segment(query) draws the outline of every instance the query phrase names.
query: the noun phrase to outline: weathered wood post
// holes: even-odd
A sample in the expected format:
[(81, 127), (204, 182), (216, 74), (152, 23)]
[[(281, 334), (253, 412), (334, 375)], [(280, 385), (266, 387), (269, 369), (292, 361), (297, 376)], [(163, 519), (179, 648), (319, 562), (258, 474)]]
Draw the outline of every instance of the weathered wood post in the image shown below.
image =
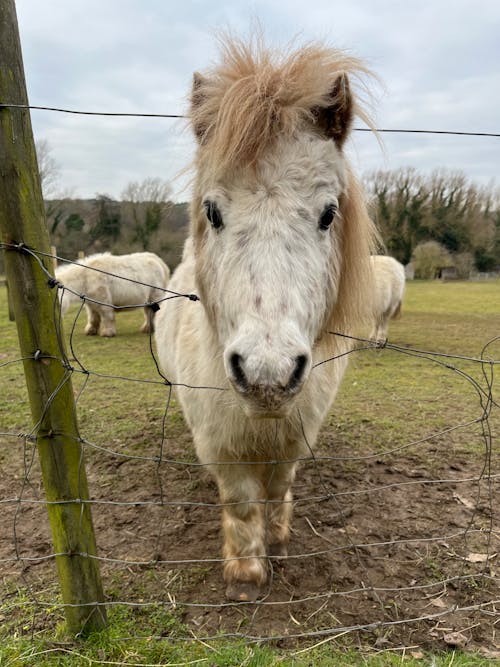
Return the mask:
[[(2, 243), (6, 244), (5, 267), (18, 333), (35, 430), (55, 554), (68, 628), (73, 635), (103, 628), (107, 623), (90, 508), (87, 482), (78, 431), (70, 371), (64, 367), (62, 350), (54, 328), (54, 302), (57, 298), (57, 289), (50, 289), (45, 275), (35, 258), (17, 246), (24, 243), (27, 248), (50, 254), (50, 249), (30, 117), (28, 109), (2, 107), (2, 104), (28, 104), (14, 0), (0, 0), (0, 230)], [(44, 258), (43, 262), (52, 274), (53, 266), (51, 258)]]
[(8, 310), (9, 320), (13, 322), (15, 319), (12, 302), (10, 295), (9, 286), (7, 279), (5, 281), (5, 285), (7, 293), (7, 298)]

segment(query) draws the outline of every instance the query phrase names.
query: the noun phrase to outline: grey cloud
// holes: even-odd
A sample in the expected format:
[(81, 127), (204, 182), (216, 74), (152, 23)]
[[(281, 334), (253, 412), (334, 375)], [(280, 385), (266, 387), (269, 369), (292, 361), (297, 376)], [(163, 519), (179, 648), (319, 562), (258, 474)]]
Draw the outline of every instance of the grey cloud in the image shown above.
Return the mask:
[[(52, 0), (43, 4), (36, 0), (17, 0), (17, 6), (31, 103), (91, 110), (184, 113), (193, 70), (209, 67), (216, 57), (215, 29), (231, 27), (238, 33), (247, 32), (257, 16), (269, 41), (284, 44), (296, 36), (299, 42), (318, 39), (353, 50), (379, 74), (387, 89), (378, 99), (377, 124), (387, 127), (499, 131), (500, 79), (497, 66), (500, 59), (500, 4), (495, 0), (425, 0), (414, 2), (357, 0), (347, 3), (288, 1), (286, 6), (255, 0), (252, 8), (240, 0), (213, 2), (202, 0), (179, 3), (151, 0), (145, 3), (134, 0)], [(181, 134), (178, 126), (167, 120), (79, 119), (35, 111), (32, 119), (38, 137), (48, 138), (65, 180), (83, 197), (102, 191), (118, 197), (127, 182), (155, 175), (169, 179), (192, 159), (193, 142), (188, 131)], [(464, 170), (471, 178), (486, 182), (495, 176), (499, 159), (500, 139), (470, 139), (396, 135), (385, 138), (385, 156), (372, 137), (354, 136), (352, 153), (359, 168), (385, 168), (409, 165), (428, 171), (441, 165)]]

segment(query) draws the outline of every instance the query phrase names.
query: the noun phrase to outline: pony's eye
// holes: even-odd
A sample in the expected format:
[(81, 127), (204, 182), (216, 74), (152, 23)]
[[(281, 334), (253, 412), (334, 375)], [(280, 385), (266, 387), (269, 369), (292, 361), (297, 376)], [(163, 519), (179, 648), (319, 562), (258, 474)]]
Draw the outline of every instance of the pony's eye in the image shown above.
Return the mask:
[(223, 221), (222, 216), (217, 206), (214, 202), (209, 200), (204, 200), (203, 205), (207, 218), (211, 224), (214, 229), (220, 229), (223, 225)]
[(319, 219), (319, 228), (322, 230), (326, 230), (329, 228), (333, 221), (337, 212), (337, 205), (332, 203), (326, 206), (323, 211)]

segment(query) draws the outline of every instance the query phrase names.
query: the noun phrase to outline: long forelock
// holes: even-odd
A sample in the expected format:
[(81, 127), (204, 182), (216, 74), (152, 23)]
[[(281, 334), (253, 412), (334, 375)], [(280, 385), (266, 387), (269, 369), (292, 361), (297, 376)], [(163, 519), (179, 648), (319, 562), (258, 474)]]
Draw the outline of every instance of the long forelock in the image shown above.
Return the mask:
[(368, 213), (362, 188), (353, 173), (349, 169), (347, 188), (340, 201), (340, 214), (342, 218), (341, 259), (341, 267), (338, 283), (337, 301), (327, 324), (329, 332), (353, 335), (359, 334), (360, 326), (372, 320), (372, 297), (373, 275), (370, 257), (380, 246), (380, 238), (375, 226)]
[[(260, 42), (247, 44), (235, 39), (222, 42), (221, 63), (199, 80), (191, 110), (191, 123), (201, 131), (200, 158), (209, 169), (219, 173), (255, 164), (270, 150), (277, 136), (293, 136), (308, 120), (312, 125), (315, 110), (332, 105), (332, 89), (339, 74), (346, 74), (358, 79), (369, 72), (360, 60), (342, 51), (318, 45), (310, 45), (297, 50), (280, 53), (263, 47)], [(354, 112), (369, 123), (369, 118), (357, 102)]]

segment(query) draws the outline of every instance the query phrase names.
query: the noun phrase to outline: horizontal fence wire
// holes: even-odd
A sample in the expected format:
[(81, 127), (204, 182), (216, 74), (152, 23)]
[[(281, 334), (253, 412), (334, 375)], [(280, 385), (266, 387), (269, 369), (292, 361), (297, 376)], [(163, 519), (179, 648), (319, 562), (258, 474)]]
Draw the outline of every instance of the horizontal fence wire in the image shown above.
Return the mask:
[[(76, 555), (106, 563), (139, 566), (207, 564), (219, 564), (234, 561), (248, 560), (248, 556), (186, 559), (159, 559), (138, 560), (104, 557), (76, 551), (61, 551), (44, 556), (34, 557), (17, 556), (14, 558), (0, 559), (0, 563), (15, 562), (29, 562), (33, 563), (50, 560), (54, 560), (58, 557)], [(275, 560), (297, 560), (356, 549), (399, 545), (432, 543), (443, 541), (447, 542), (464, 536), (463, 531), (450, 534), (424, 538), (424, 537), (401, 539), (393, 539), (386, 541), (359, 543), (351, 543), (342, 546), (297, 554), (289, 554), (285, 556), (274, 556)], [(483, 534), (482, 530), (468, 529), (467, 535)], [(258, 560), (268, 561), (268, 555), (254, 556)], [(247, 504), (256, 504), (256, 501), (247, 501)], [(225, 503), (224, 507), (233, 505)], [(162, 503), (163, 506), (168, 506), (168, 503)]]
[[(421, 624), (436, 628), (442, 620), (469, 613), (494, 618), (500, 601), (493, 593), (497, 579), (491, 566), (497, 555), (493, 543), (500, 538), (494, 519), (493, 487), (500, 477), (493, 467), (491, 414), (499, 407), (494, 394), (494, 374), (500, 360), (488, 356), (500, 337), (487, 341), (479, 357), (429, 351), (395, 343), (351, 336), (352, 348), (347, 354), (362, 358), (369, 354), (403, 355), (465, 382), (473, 393), (477, 407), (475, 416), (460, 419), (458, 424), (430, 430), (427, 435), (399, 445), (379, 448), (369, 453), (330, 455), (314, 453), (303, 433), (309, 456), (263, 461), (196, 461), (190, 453), (182, 458), (166, 456), (166, 447), (178, 436), (170, 434), (169, 419), (173, 412), (171, 388), (179, 386), (206, 391), (230, 391), (228, 386), (199, 387), (171, 382), (160, 370), (151, 333), (144, 354), (151, 357), (157, 377), (144, 378), (93, 370), (79, 351), (77, 327), (86, 302), (113, 308), (111, 304), (77, 293), (80, 300), (78, 311), (72, 318), (69, 334), (63, 336), (61, 312), (54, 300), (53, 323), (61, 344), (60, 362), (66, 372), (63, 382), (81, 377), (82, 385), (75, 398), (78, 409), (91, 389), (90, 381), (112, 381), (116, 391), (119, 382), (138, 383), (165, 392), (156, 453), (152, 456), (116, 436), (116, 447), (96, 442), (79, 433), (78, 439), (88, 460), (96, 456), (113, 463), (115, 474), (124, 464), (153, 466), (154, 491), (146, 483), (141, 490), (143, 499), (76, 498), (50, 502), (40, 496), (36, 466), (36, 442), (40, 423), (22, 432), (0, 431), (0, 438), (23, 443), (20, 491), (15, 497), (1, 498), (0, 505), (5, 512), (12, 505), (16, 511), (12, 522), (13, 554), (0, 559), (0, 566), (18, 566), (29, 589), (29, 600), (10, 603), (13, 611), (24, 608), (46, 614), (48, 609), (62, 611), (67, 605), (54, 600), (45, 601), (24, 572), (32, 566), (40, 567), (70, 553), (56, 553), (45, 543), (40, 554), (25, 552), (33, 548), (22, 529), (25, 513), (49, 505), (71, 503), (91, 505), (94, 512), (119, 511), (199, 511), (203, 514), (187, 519), (189, 526), (198, 521), (212, 529), (222, 509), (244, 503), (180, 499), (169, 496), (167, 473), (191, 475), (223, 465), (279, 465), (285, 463), (300, 463), (310, 473), (310, 482), (296, 488), (292, 505), (321, 548), (314, 547), (274, 559), (269, 565), (271, 575), (267, 594), (255, 603), (222, 601), (222, 582), (218, 599), (203, 599), (203, 588), (185, 593), (191, 565), (198, 568), (216, 567), (217, 577), (222, 563), (241, 559), (211, 555), (181, 558), (164, 556), (160, 548), (167, 519), (157, 516), (156, 535), (149, 536), (149, 558), (114, 554), (108, 545), (101, 556), (79, 555), (100, 561), (106, 576), (116, 567), (139, 578), (145, 569), (164, 579), (165, 591), (155, 592), (149, 600), (108, 599), (106, 606), (153, 610), (159, 608), (172, 612), (245, 613), (246, 630), (229, 618), (213, 633), (213, 623), (191, 624), (185, 635), (170, 637), (171, 641), (210, 641), (228, 638), (242, 638), (250, 642), (314, 639), (348, 634), (388, 632), (398, 626), (410, 627)], [(385, 539), (359, 539), (348, 523), (349, 505), (340, 503), (366, 497), (368, 502), (379, 494), (446, 485), (454, 489), (463, 486), (476, 495), (469, 503), (456, 492), (456, 502), (465, 503), (469, 518), (454, 530), (428, 535), (429, 526), (414, 537), (395, 534)], [(437, 448), (454, 432), (473, 430), (475, 441), (482, 443), (482, 460), (476, 460), (477, 473), (430, 478), (424, 476), (381, 484), (371, 482), (353, 489), (332, 488), (326, 480), (327, 464), (391, 464), (398, 456), (433, 442)], [(287, 599), (269, 599), (280, 568), (296, 563), (298, 567), (326, 567), (322, 560), (339, 554), (349, 559), (360, 581), (339, 591), (333, 579), (329, 589), (305, 595), (289, 586)], [(392, 586), (374, 585), (364, 556), (371, 553), (375, 559), (393, 558), (390, 554), (417, 560), (429, 553), (444, 553), (458, 565), (456, 573), (439, 572), (432, 581), (413, 580)], [(339, 621), (328, 605), (332, 601), (352, 598), (372, 606), (372, 622), (347, 624)], [(5, 251), (23, 253), (32, 259), (46, 276), (48, 290), (57, 289), (61, 298), (70, 289), (49, 272), (43, 261), (49, 257), (66, 262), (62, 257), (45, 254), (21, 244), (0, 244)], [(287, 608), (291, 623), (281, 623), (281, 630), (256, 634), (253, 629), (260, 611)], [(316, 510), (327, 503), (344, 543), (337, 544), (321, 533), (325, 523), (313, 525)], [(10, 371), (18, 364), (43, 361), (42, 351), (34, 350), (31, 357), (1, 359), (0, 370)], [(402, 598), (408, 593), (418, 598), (420, 609), (437, 604), (426, 613), (409, 614)], [(198, 301), (198, 296), (162, 290), (169, 295), (155, 303), (162, 308), (169, 307), (170, 298)], [(145, 530), (140, 514), (125, 518), (136, 534)], [(485, 586), (485, 599), (472, 603), (469, 592)], [(295, 616), (302, 607), (306, 608), (307, 621), (298, 622)], [(453, 591), (456, 601), (449, 605), (441, 599)], [(460, 364), (480, 370), (480, 377), (462, 368)], [(273, 500), (247, 502), (273, 507)], [(97, 530), (97, 543), (106, 520), (105, 516)], [(141, 303), (132, 307), (152, 307), (154, 303)], [(330, 336), (347, 337), (344, 333), (332, 331)], [(337, 356), (315, 364), (333, 363)], [(152, 632), (149, 639), (166, 639)], [(91, 486), (100, 490), (98, 477)], [(130, 279), (103, 271), (114, 278)], [(184, 545), (187, 553), (196, 545)], [(67, 340), (71, 356), (64, 351)], [(123, 637), (125, 643), (135, 637)], [(232, 622), (236, 629), (227, 631)]]
[[(15, 109), (38, 110), (54, 112), (77, 115), (109, 117), (163, 118), (172, 119), (185, 119), (189, 117), (182, 114), (152, 113), (128, 112), (111, 112), (80, 110), (62, 108), (56, 107), (24, 104), (4, 103), (0, 102), (0, 109)], [(445, 130), (418, 129), (396, 128), (381, 128), (353, 127), (353, 131), (384, 133), (398, 133), (421, 134), (461, 136), (486, 137), (496, 138), (500, 137), (500, 133), (495, 132), (473, 131)]]

